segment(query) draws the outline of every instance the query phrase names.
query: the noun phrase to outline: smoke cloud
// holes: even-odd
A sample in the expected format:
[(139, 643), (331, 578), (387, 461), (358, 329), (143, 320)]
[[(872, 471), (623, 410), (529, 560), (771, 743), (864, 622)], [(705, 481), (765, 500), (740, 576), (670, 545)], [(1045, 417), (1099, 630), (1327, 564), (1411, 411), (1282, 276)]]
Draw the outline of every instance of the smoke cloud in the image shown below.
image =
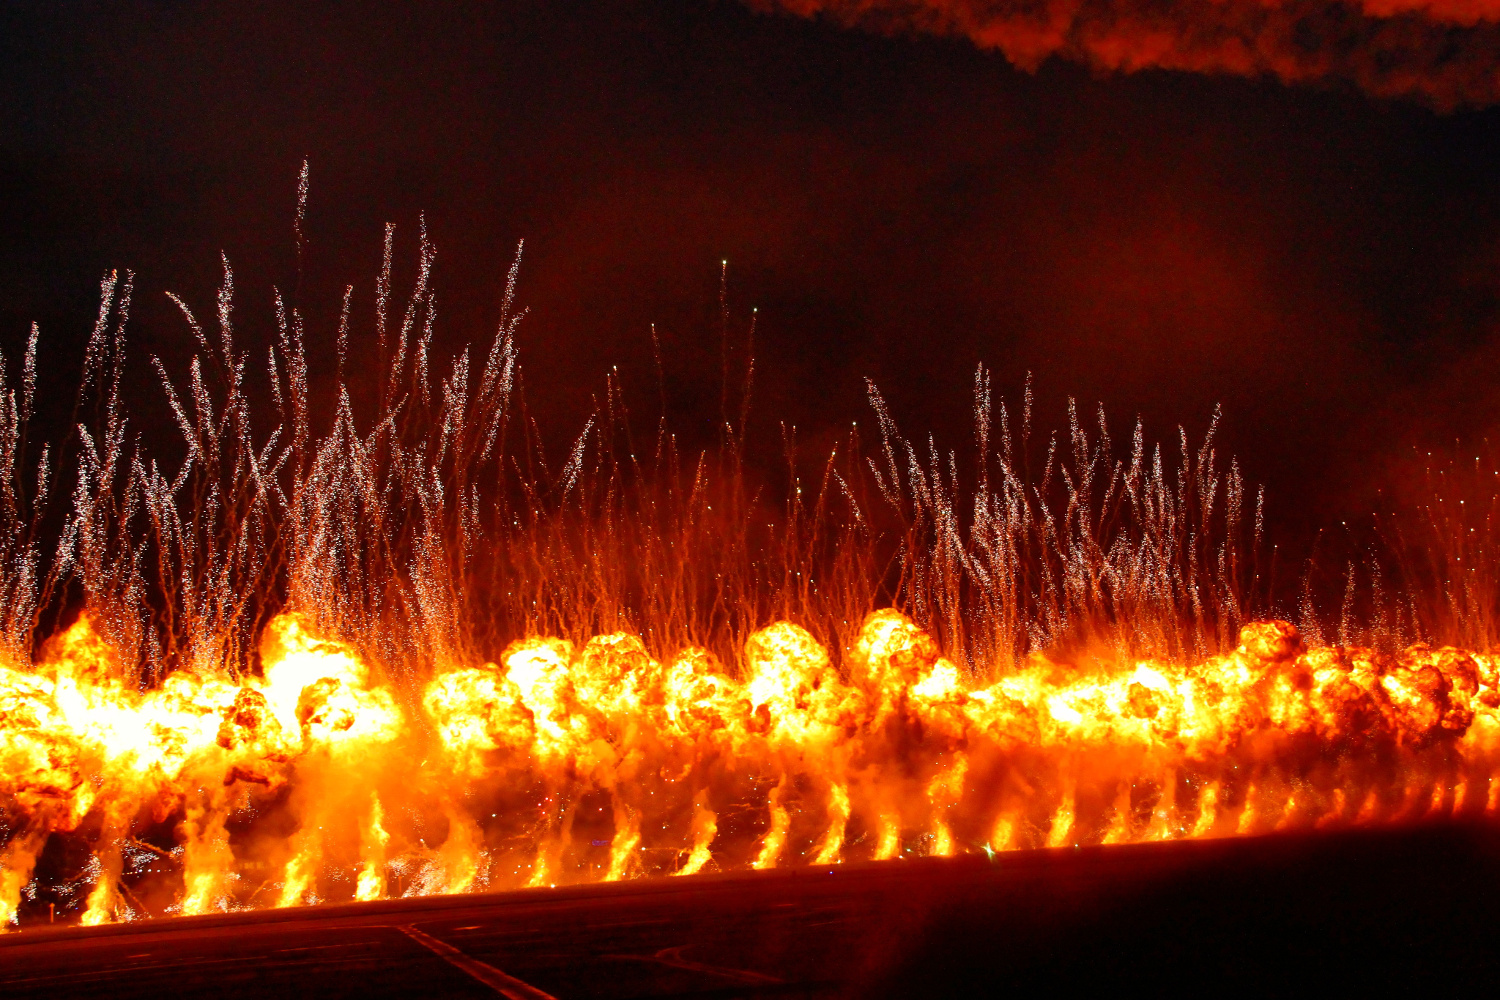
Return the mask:
[(1194, 72), (1274, 77), (1288, 83), (1346, 80), (1374, 96), (1415, 98), (1443, 110), (1492, 104), (1500, 99), (1500, 0), (1185, 0), (772, 0), (748, 0), (754, 8), (789, 12), (888, 33), (919, 32), (966, 37), (983, 49), (998, 49), (1016, 66), (1031, 71), (1053, 55), (1083, 62), (1104, 72), (1128, 72), (1153, 68)]

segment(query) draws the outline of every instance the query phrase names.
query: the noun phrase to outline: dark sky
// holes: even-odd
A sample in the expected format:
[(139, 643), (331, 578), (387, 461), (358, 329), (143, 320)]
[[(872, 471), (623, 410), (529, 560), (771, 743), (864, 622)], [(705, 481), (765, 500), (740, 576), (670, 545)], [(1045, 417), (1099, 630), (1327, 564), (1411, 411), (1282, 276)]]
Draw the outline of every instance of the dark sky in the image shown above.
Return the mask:
[(184, 365), (190, 339), (162, 293), (173, 289), (210, 314), (221, 249), (234, 264), (247, 339), (269, 330), (271, 286), (297, 283), (290, 226), (298, 165), (311, 159), (308, 271), (299, 296), (314, 323), (315, 357), (329, 362), (341, 286), (356, 284), (356, 321), (369, 318), (383, 222), (397, 222), (404, 281), (414, 269), (416, 220), (423, 211), (436, 246), (440, 339), (488, 339), (515, 241), (524, 238), (522, 359), (533, 403), (562, 439), (577, 433), (611, 363), (652, 408), (650, 323), (661, 335), (678, 424), (700, 428), (718, 414), (718, 263), (727, 257), (735, 314), (758, 308), (758, 411), (762, 420), (790, 419), (812, 440), (865, 416), (863, 377), (884, 387), (902, 427), (963, 448), (974, 366), (984, 361), (1011, 398), (1032, 370), (1044, 424), (1061, 424), (1067, 396), (1104, 404), (1122, 436), (1138, 412), (1154, 436), (1201, 432), (1216, 402), (1225, 405), (1225, 444), (1269, 491), (1272, 517), (1292, 537), (1368, 508), (1370, 489), (1402, 479), (1410, 445), (1496, 429), (1500, 252), (1500, 111), (1435, 112), (1414, 101), (1372, 98), (1339, 81), (1296, 87), (1266, 80), (1160, 71), (1110, 76), (1052, 58), (1029, 74), (961, 39), (871, 34), (724, 2), (657, 0), (433, 5), (82, 3), (6, 4), (0, 22), (0, 338), (12, 366), (33, 318), (43, 325), (42, 369), (68, 397), (105, 268), (137, 271), (136, 352)]

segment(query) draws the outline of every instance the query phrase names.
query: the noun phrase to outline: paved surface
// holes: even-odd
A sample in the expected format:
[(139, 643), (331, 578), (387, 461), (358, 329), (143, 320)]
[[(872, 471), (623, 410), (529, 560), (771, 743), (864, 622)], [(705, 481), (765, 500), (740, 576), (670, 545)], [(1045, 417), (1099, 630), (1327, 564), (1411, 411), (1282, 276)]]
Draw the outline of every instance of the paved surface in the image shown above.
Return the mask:
[(1500, 982), (1500, 827), (1439, 826), (1408, 830), (1067, 850), (846, 866), (638, 881), (622, 884), (154, 921), (97, 929), (38, 927), (0, 937), (0, 997), (474, 996), (525, 998), (963, 996), (979, 991), (1109, 989), (1195, 993), (1232, 986), (1280, 992), (1412, 986), (1429, 995)]

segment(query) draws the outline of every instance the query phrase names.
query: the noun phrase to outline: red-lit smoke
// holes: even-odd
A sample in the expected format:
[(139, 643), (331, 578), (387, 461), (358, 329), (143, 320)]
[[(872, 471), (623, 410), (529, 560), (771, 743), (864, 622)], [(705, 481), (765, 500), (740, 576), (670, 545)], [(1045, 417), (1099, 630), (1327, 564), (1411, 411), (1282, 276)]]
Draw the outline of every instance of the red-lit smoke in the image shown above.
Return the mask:
[(1495, 0), (1359, 0), (1350, 4), (1322, 0), (966, 0), (748, 0), (754, 7), (788, 12), (891, 33), (912, 31), (966, 37), (981, 48), (1000, 50), (1013, 64), (1032, 71), (1053, 54), (1080, 61), (1103, 71), (1129, 72), (1151, 68), (1276, 78), (1289, 83), (1347, 80), (1375, 96), (1411, 96), (1443, 109), (1490, 104), (1500, 98), (1500, 3)]

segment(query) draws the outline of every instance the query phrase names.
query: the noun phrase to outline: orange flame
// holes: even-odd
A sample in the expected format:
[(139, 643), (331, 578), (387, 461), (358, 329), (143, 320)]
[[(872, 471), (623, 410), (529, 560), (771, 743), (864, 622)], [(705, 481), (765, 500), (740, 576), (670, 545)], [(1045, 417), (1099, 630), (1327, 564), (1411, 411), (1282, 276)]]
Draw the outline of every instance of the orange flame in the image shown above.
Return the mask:
[[(0, 917), (12, 925), (47, 836), (78, 831), (85, 816), (99, 815), (82, 923), (139, 917), (152, 897), (176, 913), (531, 885), (869, 858), (1246, 834), (1496, 811), (1500, 684), (1495, 656), (1415, 646), (1395, 656), (1341, 646), (1306, 649), (1290, 624), (1268, 621), (1243, 628), (1237, 650), (1196, 663), (1138, 662), (1088, 670), (1039, 658), (987, 685), (968, 679), (911, 620), (891, 609), (868, 616), (841, 672), (805, 629), (780, 621), (747, 637), (743, 678), (716, 670), (709, 656), (690, 648), (665, 665), (629, 634), (599, 636), (580, 648), (546, 637), (514, 643), (498, 664), (458, 666), (434, 676), (410, 704), (350, 647), (321, 640), (293, 613), (272, 619), (262, 642), (263, 675), (233, 683), (179, 672), (145, 693), (119, 681), (116, 658), (85, 616), (48, 645), (35, 669), (0, 668), (0, 782), (24, 821), (0, 858)], [(181, 844), (176, 875), (127, 883), (121, 853), (135, 831), (165, 824)], [(234, 817), (275, 815), (285, 834)]]

